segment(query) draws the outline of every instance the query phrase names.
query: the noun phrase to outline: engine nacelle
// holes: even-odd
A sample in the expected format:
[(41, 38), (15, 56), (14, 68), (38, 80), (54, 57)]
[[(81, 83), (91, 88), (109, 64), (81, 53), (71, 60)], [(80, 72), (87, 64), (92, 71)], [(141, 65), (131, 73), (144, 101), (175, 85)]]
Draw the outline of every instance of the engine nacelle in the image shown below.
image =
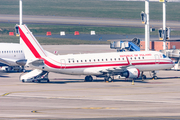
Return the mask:
[(122, 77), (131, 78), (138, 78), (140, 75), (140, 70), (136, 68), (128, 68), (127, 71), (123, 72), (121, 75)]

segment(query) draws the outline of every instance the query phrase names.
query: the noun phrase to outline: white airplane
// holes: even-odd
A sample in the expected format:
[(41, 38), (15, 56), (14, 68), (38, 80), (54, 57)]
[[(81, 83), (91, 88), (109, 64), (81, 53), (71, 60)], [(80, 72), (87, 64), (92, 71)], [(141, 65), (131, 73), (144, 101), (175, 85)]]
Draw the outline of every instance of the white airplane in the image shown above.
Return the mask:
[(24, 66), (26, 62), (25, 57), (23, 52), (23, 48), (21, 44), (13, 43), (0, 43), (0, 66), (7, 66), (5, 70), (8, 71), (21, 71), (25, 68), (22, 66)]
[[(86, 75), (85, 81), (93, 81), (93, 76), (100, 77), (104, 77), (106, 81), (112, 81), (114, 75), (119, 75), (123, 77), (135, 79), (140, 77), (140, 72), (143, 79), (147, 76), (143, 75), (143, 71), (152, 71), (172, 68), (174, 65), (173, 61), (160, 52), (154, 51), (149, 51), (127, 52), (120, 52), (102, 53), (88, 54), (66, 55), (55, 55), (44, 50), (36, 39), (26, 25), (19, 25), (20, 36), (23, 41), (23, 48), (27, 61), (26, 65), (27, 65), (36, 69), (31, 72), (20, 76), (20, 80), (23, 82), (32, 82), (37, 80), (39, 82), (44, 79), (45, 79), (49, 82), (48, 76), (48, 72), (54, 72), (62, 74), (79, 75)], [(153, 78), (158, 78), (154, 73)]]

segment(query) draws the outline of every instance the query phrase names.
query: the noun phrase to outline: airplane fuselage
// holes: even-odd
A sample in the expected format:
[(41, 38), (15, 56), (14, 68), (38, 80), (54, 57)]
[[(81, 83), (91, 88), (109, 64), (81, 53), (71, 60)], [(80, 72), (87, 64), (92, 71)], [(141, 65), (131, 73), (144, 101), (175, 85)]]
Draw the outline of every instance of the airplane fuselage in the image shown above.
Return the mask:
[(25, 59), (24, 52), (23, 54), (23, 49), (21, 44), (11, 43), (0, 43), (0, 63), (3, 65), (16, 66), (20, 66), (15, 62), (22, 59)]
[(118, 67), (129, 66), (128, 68), (136, 68), (140, 70), (141, 71), (149, 71), (165, 69), (169, 69), (173, 67), (173, 63), (172, 60), (163, 55), (162, 53), (154, 51), (144, 52), (146, 51), (142, 51), (138, 52), (120, 52), (106, 53), (86, 54), (65, 55), (53, 56), (43, 58), (44, 60), (45, 65), (41, 66), (38, 68), (43, 69), (48, 71), (66, 74), (87, 75), (99, 75), (107, 71), (103, 71), (103, 70), (108, 69), (116, 69), (117, 73), (120, 68), (118, 70)]

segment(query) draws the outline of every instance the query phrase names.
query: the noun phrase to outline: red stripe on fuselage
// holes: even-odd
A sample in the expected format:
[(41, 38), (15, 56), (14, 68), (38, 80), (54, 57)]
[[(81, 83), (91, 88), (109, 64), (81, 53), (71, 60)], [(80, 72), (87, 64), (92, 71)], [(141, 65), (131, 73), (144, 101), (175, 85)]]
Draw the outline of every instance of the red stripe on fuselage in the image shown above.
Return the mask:
[[(36, 58), (41, 58), (41, 56), (40, 55), (31, 43), (24, 33), (19, 26), (20, 35), (23, 40), (28, 47)], [(28, 34), (29, 34), (29, 33), (28, 32)]]
[[(61, 66), (57, 66), (57, 65), (55, 65), (46, 60), (46, 59), (44, 59), (44, 62), (48, 66), (53, 68), (60, 69), (61, 68)], [(62, 68), (64, 68), (62, 67)]]

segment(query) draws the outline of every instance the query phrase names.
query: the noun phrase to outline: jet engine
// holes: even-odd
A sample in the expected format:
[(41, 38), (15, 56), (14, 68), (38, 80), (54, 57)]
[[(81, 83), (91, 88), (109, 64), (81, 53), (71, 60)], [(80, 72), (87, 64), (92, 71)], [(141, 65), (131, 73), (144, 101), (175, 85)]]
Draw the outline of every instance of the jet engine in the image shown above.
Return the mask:
[(140, 70), (136, 68), (128, 68), (126, 71), (121, 74), (122, 77), (131, 78), (138, 78), (140, 75)]

